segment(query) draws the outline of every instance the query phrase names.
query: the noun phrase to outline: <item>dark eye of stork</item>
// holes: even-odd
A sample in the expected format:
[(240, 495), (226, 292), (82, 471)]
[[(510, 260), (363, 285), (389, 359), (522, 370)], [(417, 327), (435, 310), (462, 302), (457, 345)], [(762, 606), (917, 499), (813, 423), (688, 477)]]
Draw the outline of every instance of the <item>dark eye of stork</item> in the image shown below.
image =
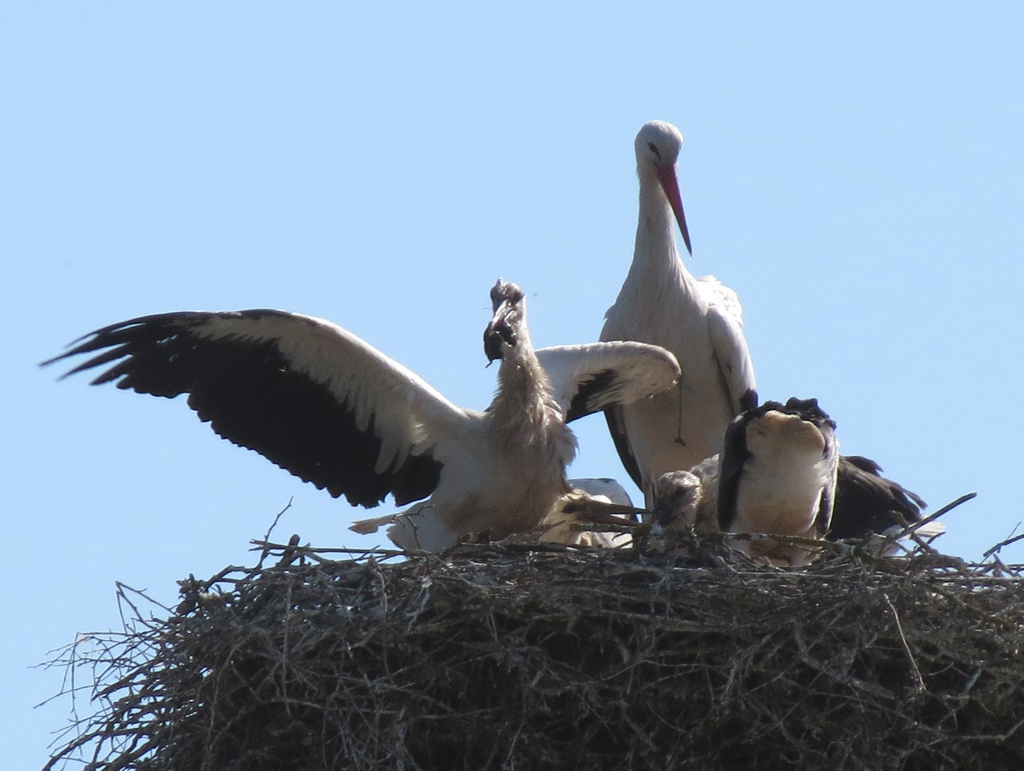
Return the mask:
[(661, 159), (661, 153), (653, 142), (648, 142), (648, 147), (651, 152), (657, 157), (660, 162)]

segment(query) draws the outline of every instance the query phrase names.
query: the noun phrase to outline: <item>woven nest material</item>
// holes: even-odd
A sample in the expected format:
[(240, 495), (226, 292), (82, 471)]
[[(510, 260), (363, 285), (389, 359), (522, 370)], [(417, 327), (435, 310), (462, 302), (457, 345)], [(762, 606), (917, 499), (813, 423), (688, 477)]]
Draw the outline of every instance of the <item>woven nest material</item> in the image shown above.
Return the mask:
[(328, 550), (264, 544), (262, 568), (229, 568), (208, 580), (181, 581), (182, 605), (160, 618), (137, 616), (124, 632), (81, 639), (56, 664), (87, 670), (99, 714), (83, 720), (47, 769), (82, 759), (94, 769), (247, 769), (645, 769), (1024, 769), (1024, 566), (971, 565), (933, 553), (884, 560), (834, 546), (812, 567), (790, 570), (725, 565), (705, 544), (673, 557), (636, 551), (544, 546), (462, 546), (450, 554), (397, 560), (391, 551), (335, 561)]

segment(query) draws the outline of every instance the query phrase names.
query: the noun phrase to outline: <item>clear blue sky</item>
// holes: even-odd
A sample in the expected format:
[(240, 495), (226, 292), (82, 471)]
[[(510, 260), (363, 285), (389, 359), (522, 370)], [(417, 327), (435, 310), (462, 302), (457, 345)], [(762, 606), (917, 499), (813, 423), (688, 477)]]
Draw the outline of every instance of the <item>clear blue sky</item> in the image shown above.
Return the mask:
[[(457, 403), (483, 408), (493, 393), (495, 369), (485, 369), (480, 335), (489, 315), (488, 288), (502, 275), (528, 292), (534, 341), (540, 345), (594, 340), (631, 260), (636, 214), (633, 134), (654, 117), (678, 124), (686, 137), (678, 171), (694, 246), (693, 273), (713, 273), (739, 292), (762, 397), (816, 396), (835, 419), (844, 451), (871, 456), (935, 507), (975, 489), (980, 496), (946, 518), (945, 550), (972, 558), (1011, 533), (1020, 520), (1020, 286), (1022, 277), (1024, 8), (1020, 3), (584, 3), (139, 3), (9, 3), (0, 8), (0, 247), (3, 251), (2, 507), (5, 529), (1, 745), (9, 768), (39, 768), (48, 756), (49, 732), (65, 725), (69, 702), (31, 709), (59, 689), (61, 672), (29, 668), (81, 632), (117, 628), (116, 579), (173, 603), (178, 579), (251, 561), (248, 545), (293, 498), (276, 534), (324, 545), (373, 546), (346, 529), (358, 511), (215, 436), (183, 404), (97, 387), (35, 367), (79, 334), (134, 315), (175, 310), (272, 307), (329, 317), (416, 371)], [(625, 478), (600, 417), (577, 425), (582, 450), (572, 474)], [(1003, 558), (1024, 562), (1022, 544)]]

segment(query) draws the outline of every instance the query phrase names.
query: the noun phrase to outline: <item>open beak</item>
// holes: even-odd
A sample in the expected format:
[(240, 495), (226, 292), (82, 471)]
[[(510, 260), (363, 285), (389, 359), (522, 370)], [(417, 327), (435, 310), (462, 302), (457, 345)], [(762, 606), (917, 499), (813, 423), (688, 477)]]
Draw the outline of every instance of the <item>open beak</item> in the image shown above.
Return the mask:
[(657, 177), (668, 200), (678, 222), (687, 251), (692, 255), (692, 249), (679, 189), (674, 165), (669, 165), (658, 169)]
[(495, 312), (484, 333), (484, 349), (488, 359), (488, 363), (498, 360), (503, 359), (504, 345), (515, 345), (517, 338), (515, 330), (510, 321), (510, 317), (515, 311), (515, 306), (506, 300), (496, 304)]

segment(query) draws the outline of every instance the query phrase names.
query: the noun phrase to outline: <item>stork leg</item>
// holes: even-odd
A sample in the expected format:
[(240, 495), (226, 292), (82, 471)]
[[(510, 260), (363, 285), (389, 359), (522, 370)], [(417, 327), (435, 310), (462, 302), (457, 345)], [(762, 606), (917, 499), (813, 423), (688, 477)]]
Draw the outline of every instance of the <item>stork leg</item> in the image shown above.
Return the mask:
[(683, 389), (684, 387), (682, 375), (677, 384), (678, 393), (677, 432), (674, 442), (679, 445), (686, 447), (686, 442), (683, 437)]

